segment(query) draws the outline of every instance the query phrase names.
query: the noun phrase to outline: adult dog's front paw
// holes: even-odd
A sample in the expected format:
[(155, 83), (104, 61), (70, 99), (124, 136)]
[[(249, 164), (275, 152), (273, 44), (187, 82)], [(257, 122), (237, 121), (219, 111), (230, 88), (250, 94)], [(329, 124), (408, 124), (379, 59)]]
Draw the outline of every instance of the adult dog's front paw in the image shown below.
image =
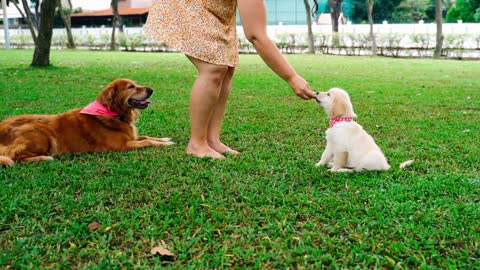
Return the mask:
[(151, 143), (151, 145), (156, 147), (169, 146), (175, 144), (174, 142), (170, 141), (160, 141), (152, 140)]

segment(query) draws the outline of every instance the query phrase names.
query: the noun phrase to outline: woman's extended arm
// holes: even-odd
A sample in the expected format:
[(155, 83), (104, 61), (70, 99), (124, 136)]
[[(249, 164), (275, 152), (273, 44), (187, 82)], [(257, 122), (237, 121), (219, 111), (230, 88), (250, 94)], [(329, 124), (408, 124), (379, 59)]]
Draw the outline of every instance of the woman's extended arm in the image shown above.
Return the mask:
[(280, 52), (272, 40), (268, 37), (267, 33), (266, 24), (267, 20), (266, 15), (266, 8), (263, 0), (238, 0), (238, 7), (246, 38), (252, 43), (256, 50), (263, 60), (276, 74), (289, 83), (296, 95), (304, 99), (314, 98), (315, 95), (308, 83), (300, 76), (296, 72), (286, 59)]

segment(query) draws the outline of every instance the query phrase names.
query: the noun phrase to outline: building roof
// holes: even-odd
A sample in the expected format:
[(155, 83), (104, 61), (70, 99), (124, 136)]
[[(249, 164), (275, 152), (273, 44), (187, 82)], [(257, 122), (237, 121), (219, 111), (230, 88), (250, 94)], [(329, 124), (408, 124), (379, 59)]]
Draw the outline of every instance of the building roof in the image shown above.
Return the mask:
[[(106, 9), (104, 10), (89, 11), (87, 12), (77, 13), (70, 15), (73, 17), (106, 17), (113, 16), (113, 12), (112, 9)], [(142, 15), (148, 13), (149, 9), (148, 7), (146, 8), (120, 8), (118, 9), (120, 17), (121, 16), (138, 15)]]
[[(320, 25), (330, 25), (332, 24), (331, 19), (331, 14), (329, 13), (321, 13), (318, 17), (316, 23)], [(338, 19), (338, 23), (341, 24), (345, 24), (346, 22), (344, 15), (341, 13)]]

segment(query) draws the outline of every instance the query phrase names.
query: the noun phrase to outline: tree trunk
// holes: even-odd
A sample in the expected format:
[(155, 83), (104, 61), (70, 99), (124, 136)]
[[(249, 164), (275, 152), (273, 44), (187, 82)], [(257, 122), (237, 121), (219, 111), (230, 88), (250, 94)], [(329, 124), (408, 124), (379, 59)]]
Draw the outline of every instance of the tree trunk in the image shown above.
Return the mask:
[(374, 1), (372, 0), (366, 0), (367, 3), (368, 17), (370, 28), (370, 39), (372, 43), (372, 55), (376, 56), (377, 54), (377, 49), (375, 35), (373, 29), (373, 15), (372, 17)]
[(312, 28), (311, 12), (311, 8), (309, 2), (309, 0), (304, 0), (305, 8), (306, 10), (308, 35), (308, 52), (311, 53), (315, 53), (314, 42), (314, 40)]
[(69, 12), (67, 15), (64, 11), (64, 8), (62, 4), (62, 0), (58, 0), (59, 13), (65, 25), (65, 27), (67, 35), (68, 42), (67, 43), (67, 48), (71, 49), (75, 49), (75, 45), (72, 33), (71, 26), (71, 17), (72, 7), (71, 0), (68, 0), (69, 7), (68, 8)]
[(41, 9), (40, 24), (37, 41), (35, 45), (33, 60), (31, 65), (39, 67), (45, 67), (49, 65), (50, 50), (53, 31), (53, 26), (54, 20), (55, 10), (57, 6), (57, 0), (43, 0), (41, 5)]
[(118, 5), (118, 0), (112, 0), (111, 2), (111, 6), (113, 13), (112, 28), (111, 43), (110, 50), (114, 51), (115, 49), (116, 51), (116, 41), (115, 34), (117, 26), (118, 18), (119, 18)]
[(331, 19), (332, 27), (332, 32), (337, 33), (338, 33), (339, 29), (339, 25), (338, 22), (341, 12), (341, 10), (342, 0), (328, 0), (330, 8)]
[(22, 18), (26, 19), (26, 16), (23, 12), (18, 5), (19, 4), (15, 1), (10, 2), (13, 3), (16, 8), (19, 12), (22, 17)]
[(338, 21), (340, 16), (341, 10), (342, 0), (328, 0), (329, 5), (330, 7), (330, 11), (332, 27), (332, 45), (335, 47), (339, 45), (340, 43), (339, 34), (338, 36), (339, 28)]
[(34, 23), (34, 21), (33, 14), (32, 14), (28, 3), (26, 0), (22, 0), (23, 10), (24, 8), (25, 13), (25, 17), (24, 17), (26, 20), (31, 33), (34, 44), (38, 43), (37, 42), (37, 29)]
[(442, 0), (437, 0), (435, 1), (436, 5), (435, 8), (436, 26), (437, 30), (436, 35), (436, 44), (434, 54), (434, 58), (440, 58), (442, 54), (443, 40), (442, 26), (443, 22), (442, 7)]

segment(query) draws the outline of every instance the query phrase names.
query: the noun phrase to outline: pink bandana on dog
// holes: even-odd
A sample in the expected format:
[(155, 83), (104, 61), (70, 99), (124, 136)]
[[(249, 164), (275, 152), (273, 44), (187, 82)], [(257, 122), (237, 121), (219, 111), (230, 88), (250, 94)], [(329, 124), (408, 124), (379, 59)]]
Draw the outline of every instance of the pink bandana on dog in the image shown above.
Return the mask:
[(331, 119), (330, 120), (330, 128), (331, 128), (336, 124), (340, 122), (349, 122), (353, 120), (353, 117), (335, 117)]
[(91, 103), (85, 107), (79, 112), (83, 114), (102, 116), (111, 117), (117, 117), (120, 115), (117, 113), (112, 111), (102, 104), (96, 100), (95, 101)]

